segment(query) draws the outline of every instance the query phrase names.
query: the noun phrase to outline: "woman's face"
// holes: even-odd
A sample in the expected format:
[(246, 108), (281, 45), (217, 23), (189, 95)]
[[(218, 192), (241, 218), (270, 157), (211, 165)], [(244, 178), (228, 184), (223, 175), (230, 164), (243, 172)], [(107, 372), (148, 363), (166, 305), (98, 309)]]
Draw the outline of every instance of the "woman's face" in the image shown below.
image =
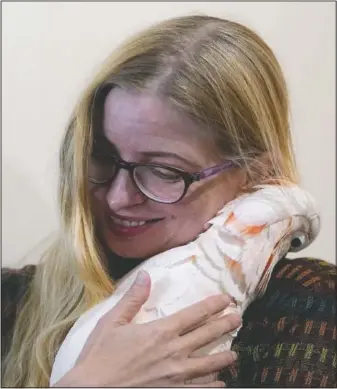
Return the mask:
[[(244, 175), (237, 169), (233, 169), (192, 184), (182, 200), (174, 204), (161, 204), (146, 198), (135, 186), (127, 170), (121, 169), (111, 184), (100, 186), (91, 185), (92, 202), (97, 232), (107, 247), (120, 256), (132, 258), (147, 258), (169, 249), (186, 243), (197, 237), (207, 223), (221, 207), (236, 196)], [(206, 137), (202, 136), (196, 123), (173, 108), (168, 101), (163, 100), (150, 93), (128, 92), (116, 88), (107, 95), (104, 107), (103, 132), (107, 142), (113, 145), (122, 159), (129, 162), (140, 162), (163, 164), (173, 166), (189, 172), (197, 172), (222, 162), (217, 159)], [(134, 222), (135, 226), (125, 226), (125, 221)], [(140, 221), (147, 222), (141, 226), (135, 224)]]

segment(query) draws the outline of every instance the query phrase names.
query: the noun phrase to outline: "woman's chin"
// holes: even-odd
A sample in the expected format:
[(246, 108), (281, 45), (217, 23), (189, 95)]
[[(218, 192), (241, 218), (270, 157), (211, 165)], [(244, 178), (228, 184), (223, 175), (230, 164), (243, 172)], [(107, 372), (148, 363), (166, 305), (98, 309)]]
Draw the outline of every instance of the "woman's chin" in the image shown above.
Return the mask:
[(127, 259), (137, 259), (141, 260), (148, 259), (158, 254), (162, 253), (175, 247), (180, 246), (185, 244), (191, 240), (195, 240), (192, 236), (190, 240), (186, 239), (177, 239), (177, 241), (171, 240), (165, 240), (160, 238), (158, 233), (158, 236), (153, 235), (149, 237), (136, 238), (126, 239), (119, 239), (113, 234), (108, 230), (106, 230), (104, 236), (105, 246), (112, 252), (118, 256)]
[(116, 243), (115, 239), (111, 241), (110, 239), (111, 244), (109, 244), (109, 240), (106, 238), (107, 245), (111, 252), (112, 252), (118, 256), (123, 258), (127, 260), (128, 259), (137, 259), (142, 260), (147, 259), (157, 254), (162, 251), (160, 248), (146, 247), (136, 244), (132, 242), (127, 243), (122, 242)]
[(106, 228), (103, 234), (103, 239), (105, 242), (107, 247), (114, 253), (119, 256), (124, 258), (141, 259), (147, 259), (163, 251), (167, 250), (164, 244), (158, 245), (159, 241), (163, 243), (164, 239), (160, 239), (159, 236), (161, 235), (159, 231), (153, 231), (149, 234), (147, 231), (142, 234), (137, 234), (133, 236), (121, 236), (117, 235), (113, 229)]

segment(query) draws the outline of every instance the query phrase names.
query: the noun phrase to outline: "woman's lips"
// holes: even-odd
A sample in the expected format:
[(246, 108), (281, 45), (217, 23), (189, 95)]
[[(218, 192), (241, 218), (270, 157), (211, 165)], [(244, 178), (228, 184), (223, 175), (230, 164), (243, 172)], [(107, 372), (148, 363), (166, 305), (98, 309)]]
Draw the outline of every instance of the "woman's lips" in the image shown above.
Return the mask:
[(135, 225), (128, 225), (122, 224), (117, 220), (113, 218), (109, 217), (107, 221), (108, 221), (108, 225), (109, 229), (114, 235), (119, 237), (130, 238), (143, 233), (149, 229), (156, 223), (162, 220), (164, 219), (156, 219), (145, 221), (145, 223), (130, 223), (133, 224), (137, 224)]

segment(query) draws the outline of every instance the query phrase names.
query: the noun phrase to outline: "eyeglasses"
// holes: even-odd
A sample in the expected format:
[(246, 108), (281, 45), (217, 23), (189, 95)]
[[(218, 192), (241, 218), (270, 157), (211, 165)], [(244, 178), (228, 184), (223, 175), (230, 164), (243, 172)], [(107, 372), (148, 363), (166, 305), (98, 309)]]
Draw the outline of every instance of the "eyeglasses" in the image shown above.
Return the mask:
[(190, 173), (175, 167), (152, 163), (137, 163), (124, 161), (119, 157), (113, 155), (93, 154), (90, 159), (89, 166), (89, 181), (94, 184), (99, 185), (105, 185), (112, 182), (117, 175), (120, 169), (124, 169), (128, 171), (134, 184), (142, 194), (154, 201), (161, 203), (172, 204), (181, 200), (185, 195), (190, 185), (196, 182), (215, 175), (225, 170), (236, 166), (235, 162), (231, 161), (227, 161), (222, 164), (208, 168), (200, 172)]

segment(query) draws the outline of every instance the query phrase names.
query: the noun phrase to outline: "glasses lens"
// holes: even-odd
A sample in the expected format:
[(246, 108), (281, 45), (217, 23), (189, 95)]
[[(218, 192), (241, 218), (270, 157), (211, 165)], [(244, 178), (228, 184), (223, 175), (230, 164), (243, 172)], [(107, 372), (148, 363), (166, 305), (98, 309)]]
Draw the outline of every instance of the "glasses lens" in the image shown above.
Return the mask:
[(114, 176), (116, 171), (116, 167), (113, 160), (110, 158), (102, 156), (91, 156), (89, 162), (88, 170), (89, 181), (95, 184), (99, 184), (106, 183), (112, 180)]
[(185, 189), (185, 183), (181, 175), (177, 172), (168, 168), (151, 166), (138, 166), (134, 171), (134, 179), (139, 188), (145, 195), (154, 200), (166, 203), (172, 203), (179, 200), (183, 194)]

